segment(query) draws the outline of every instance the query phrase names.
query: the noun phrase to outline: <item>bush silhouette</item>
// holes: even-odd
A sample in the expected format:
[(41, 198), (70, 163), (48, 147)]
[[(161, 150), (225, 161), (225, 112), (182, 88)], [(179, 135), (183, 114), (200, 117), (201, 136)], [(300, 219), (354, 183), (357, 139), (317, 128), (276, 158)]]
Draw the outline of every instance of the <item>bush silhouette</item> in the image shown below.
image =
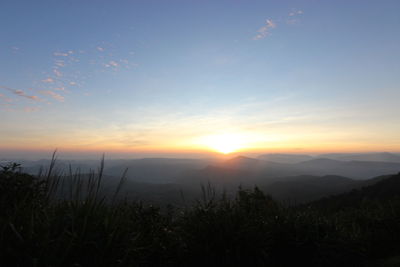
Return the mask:
[[(391, 187), (397, 186), (400, 176), (394, 176), (369, 188), (301, 206), (284, 206), (275, 201), (256, 187), (252, 190), (238, 189), (236, 197), (217, 196), (211, 186), (203, 187), (203, 198), (185, 208), (162, 208), (122, 199), (115, 201), (100, 194), (101, 172), (84, 175), (79, 174), (62, 176), (50, 171), (38, 177), (22, 173), (17, 163), (2, 167), (0, 174), (0, 266), (7, 266), (295, 266), (368, 266), (396, 262), (395, 256), (399, 254), (400, 224), (400, 200), (394, 188), (386, 189), (385, 184)], [(390, 197), (371, 197), (376, 190), (392, 192)], [(71, 193), (68, 198), (59, 194), (66, 183)], [(346, 203), (341, 209), (339, 203)]]

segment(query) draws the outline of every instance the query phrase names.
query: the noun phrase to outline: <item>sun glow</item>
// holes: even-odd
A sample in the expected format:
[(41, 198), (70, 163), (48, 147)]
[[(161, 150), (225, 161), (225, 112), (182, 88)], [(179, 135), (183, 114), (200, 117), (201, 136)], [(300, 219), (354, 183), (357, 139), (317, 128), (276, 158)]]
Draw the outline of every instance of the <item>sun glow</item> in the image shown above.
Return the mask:
[(202, 145), (220, 153), (227, 154), (240, 150), (246, 147), (246, 143), (244, 137), (238, 134), (219, 134), (215, 135), (211, 135), (203, 137), (201, 140)]

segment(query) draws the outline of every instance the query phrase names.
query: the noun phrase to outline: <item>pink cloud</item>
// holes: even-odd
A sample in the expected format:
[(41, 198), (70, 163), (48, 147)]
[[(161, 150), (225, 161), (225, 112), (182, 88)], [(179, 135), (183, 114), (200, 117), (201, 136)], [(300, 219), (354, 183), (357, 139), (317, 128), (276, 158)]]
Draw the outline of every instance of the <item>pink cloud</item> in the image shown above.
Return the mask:
[(40, 98), (37, 96), (32, 95), (28, 95), (23, 91), (18, 89), (14, 89), (4, 86), (0, 86), (0, 88), (2, 88), (7, 90), (11, 92), (16, 95), (30, 99), (36, 101), (40, 101)]
[(258, 33), (257, 35), (253, 37), (253, 40), (259, 40), (264, 38), (270, 34), (270, 30), (277, 27), (276, 26), (276, 25), (272, 20), (268, 19), (266, 20), (266, 24), (257, 31)]
[(118, 63), (114, 61), (110, 61), (109, 64), (110, 65), (114, 67), (118, 67), (120, 65)]
[(35, 100), (39, 100), (39, 97), (37, 96), (31, 95), (27, 95), (24, 91), (20, 90), (14, 90), (14, 94), (18, 95), (19, 96), (25, 97), (29, 99)]
[(46, 79), (42, 80), (42, 82), (47, 83), (53, 83), (54, 81), (55, 80), (50, 77), (49, 77)]
[(43, 90), (45, 91), (41, 91), (42, 94), (51, 96), (53, 98), (60, 102), (64, 102), (64, 98), (65, 99), (63, 96), (56, 93), (52, 91), (48, 90)]
[(13, 102), (11, 98), (6, 97), (4, 94), (0, 94), (0, 99), (1, 99), (6, 102), (9, 103)]

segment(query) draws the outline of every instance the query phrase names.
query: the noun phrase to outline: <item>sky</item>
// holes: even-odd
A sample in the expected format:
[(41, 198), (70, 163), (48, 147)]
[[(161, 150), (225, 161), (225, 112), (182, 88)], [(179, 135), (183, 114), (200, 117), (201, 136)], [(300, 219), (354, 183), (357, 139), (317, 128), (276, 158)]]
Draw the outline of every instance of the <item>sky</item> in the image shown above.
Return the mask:
[(133, 1), (71, 0), (32, 1), (2, 0), (0, 4), (0, 154), (20, 155), (49, 153), (57, 148), (59, 152), (78, 157), (84, 153), (117, 155), (222, 152), (281, 152), (300, 153), (400, 151), (400, 1), (337, 0), (273, 1), (232, 0), (228, 1), (160, 0)]

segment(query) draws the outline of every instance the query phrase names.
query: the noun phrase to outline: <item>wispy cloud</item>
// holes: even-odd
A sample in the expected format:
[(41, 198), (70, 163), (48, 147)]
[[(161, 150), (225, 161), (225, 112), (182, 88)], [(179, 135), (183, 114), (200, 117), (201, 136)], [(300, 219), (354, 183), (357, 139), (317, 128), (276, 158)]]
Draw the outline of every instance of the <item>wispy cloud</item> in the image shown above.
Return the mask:
[(287, 24), (291, 24), (292, 25), (298, 23), (300, 21), (299, 16), (303, 15), (304, 12), (302, 10), (292, 9), (292, 10), (288, 15), (289, 18), (286, 21)]
[(27, 95), (24, 91), (20, 90), (14, 90), (13, 93), (19, 96), (25, 97), (26, 98), (31, 99), (37, 101), (35, 100), (39, 100), (39, 97), (34, 95)]
[(292, 16), (300, 15), (304, 13), (302, 10), (292, 10), (289, 14), (289, 16), (293, 17)]
[(61, 56), (66, 57), (70, 55), (67, 53), (58, 52), (54, 52), (53, 55), (56, 56)]
[(109, 62), (109, 66), (110, 65), (114, 67), (118, 67), (119, 65), (117, 62), (112, 60), (112, 61)]
[[(277, 27), (277, 23), (271, 19), (266, 19), (265, 21), (265, 25), (258, 29), (257, 33), (253, 38), (253, 40), (260, 40), (265, 38), (269, 35), (271, 34), (271, 30)], [(291, 10), (287, 15), (286, 19), (284, 18), (279, 18), (278, 21), (281, 22), (286, 22), (286, 24), (295, 24), (300, 21), (299, 16), (303, 15), (304, 14), (303, 10), (297, 9), (291, 9)]]
[[(9, 102), (16, 102), (12, 104), (17, 104), (18, 96), (37, 101), (49, 103), (55, 100), (62, 102), (66, 100), (63, 94), (73, 90), (77, 90), (85, 84), (88, 76), (94, 75), (99, 72), (110, 73), (111, 71), (115, 72), (137, 66), (137, 64), (132, 63), (126, 58), (117, 58), (112, 52), (116, 50), (112, 45), (98, 44), (88, 50), (74, 50), (66, 48), (49, 51), (53, 61), (52, 64), (47, 71), (42, 71), (43, 76), (33, 81), (31, 91), (15, 89), (4, 86), (0, 86), (0, 92), (2, 88), (10, 92), (0, 95), (0, 100), (3, 106)], [(9, 47), (14, 51), (19, 51), (19, 47)], [(83, 67), (87, 67), (83, 72), (75, 70)], [(34, 95), (29, 94), (37, 94), (40, 96)]]
[(16, 53), (20, 52), (20, 48), (15, 46), (13, 46), (11, 47), (13, 55), (14, 54), (18, 54)]
[(61, 72), (57, 69), (55, 69), (57, 68), (53, 69), (53, 73), (58, 77), (62, 77), (63, 76)]
[(253, 37), (253, 40), (258, 40), (263, 39), (269, 35), (270, 34), (270, 30), (276, 28), (276, 23), (271, 20), (272, 19), (267, 19), (264, 26), (262, 27), (257, 31), (258, 33), (257, 35)]
[(65, 66), (65, 62), (62, 60), (56, 60), (55, 63), (56, 66), (60, 67), (64, 67)]
[(54, 79), (50, 77), (47, 78), (43, 80), (42, 81), (42, 82), (47, 83), (53, 83), (54, 81)]
[(54, 99), (60, 102), (64, 102), (65, 99), (64, 96), (61, 95), (49, 90), (44, 90), (40, 92), (42, 93), (42, 94), (51, 96)]
[(8, 97), (3, 94), (0, 94), (0, 100), (1, 100), (7, 103), (8, 104), (13, 102), (13, 100), (12, 99)]
[(32, 95), (27, 95), (23, 90), (15, 89), (10, 88), (5, 86), (0, 86), (0, 88), (6, 89), (7, 90), (16, 95), (30, 99), (36, 101), (40, 101), (40, 98), (38, 96)]

